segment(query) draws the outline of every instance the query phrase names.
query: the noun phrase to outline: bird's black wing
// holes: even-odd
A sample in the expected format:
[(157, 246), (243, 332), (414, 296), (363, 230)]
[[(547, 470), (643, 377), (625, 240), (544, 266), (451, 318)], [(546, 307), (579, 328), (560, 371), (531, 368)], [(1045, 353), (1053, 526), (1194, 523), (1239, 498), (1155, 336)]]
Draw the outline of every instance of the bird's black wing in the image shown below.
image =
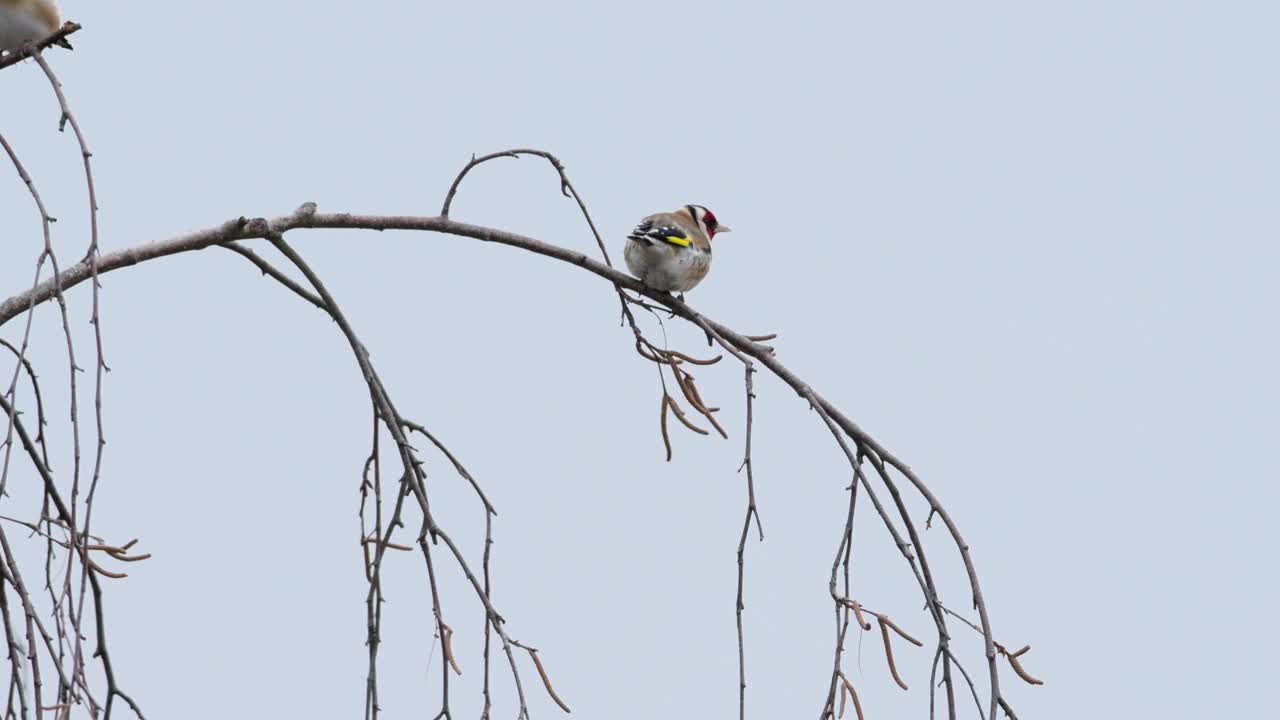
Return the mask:
[(652, 220), (646, 219), (639, 224), (628, 237), (631, 239), (646, 245), (651, 245), (655, 242), (663, 242), (683, 247), (689, 247), (690, 241), (685, 232), (677, 226), (669, 224), (655, 227)]

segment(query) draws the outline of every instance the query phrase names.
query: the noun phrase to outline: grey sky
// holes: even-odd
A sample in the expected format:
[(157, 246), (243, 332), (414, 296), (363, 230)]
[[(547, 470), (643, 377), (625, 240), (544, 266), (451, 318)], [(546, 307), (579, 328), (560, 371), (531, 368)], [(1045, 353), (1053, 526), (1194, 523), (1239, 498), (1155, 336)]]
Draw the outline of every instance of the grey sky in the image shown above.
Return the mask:
[[(1048, 684), (1033, 689), (1004, 673), (1021, 718), (1258, 716), (1274, 659), (1273, 509), (1277, 494), (1277, 192), (1280, 188), (1275, 4), (1162, 2), (898, 4), (580, 3), (255, 2), (247, 11), (215, 3), (66, 3), (63, 14), (84, 24), (73, 53), (50, 53), (96, 153), (105, 248), (114, 249), (247, 215), (283, 213), (310, 199), (326, 210), (432, 214), (468, 156), (514, 146), (542, 147), (562, 157), (614, 251), (639, 216), (697, 201), (736, 229), (717, 242), (716, 266), (689, 301), (743, 332), (778, 332), (779, 357), (914, 467), (949, 507), (971, 543), (1000, 642), (1034, 645), (1025, 664)], [(675, 461), (663, 463), (653, 369), (635, 356), (609, 286), (588, 274), (521, 252), (445, 236), (325, 232), (294, 238), (346, 308), (404, 412), (438, 431), (496, 501), (495, 598), (516, 638), (537, 646), (576, 717), (729, 717), (735, 712), (734, 551), (743, 508), (741, 371), (727, 364), (697, 373), (705, 395), (726, 409), (730, 441), (674, 432)], [(109, 588), (110, 631), (118, 672), (152, 717), (355, 717), (362, 710), (364, 593), (355, 510), (371, 420), (358, 372), (335, 326), (229, 253), (210, 250), (106, 277), (107, 469), (95, 527), (114, 538), (138, 537), (155, 557)], [(833, 644), (826, 579), (844, 511), (845, 462), (814, 414), (783, 384), (760, 379), (755, 462), (766, 541), (749, 545), (746, 623), (750, 717), (812, 717), (824, 700)], [(56, 134), (57, 109), (36, 66), (0, 73), (0, 130), (16, 145), (50, 203), (66, 261), (84, 252), (83, 188), (72, 138)], [(454, 216), (590, 251), (593, 242), (546, 164), (528, 158), (483, 166), (455, 201)], [(431, 611), (420, 557), (392, 557), (383, 666), (386, 718), (420, 717), (435, 707), (438, 679), (424, 680)], [(858, 514), (855, 594), (921, 636), (929, 633), (914, 583), (875, 517)], [(847, 660), (869, 718), (920, 717), (927, 705), (928, 652), (897, 650), (909, 694), (894, 687), (874, 633)], [(0, 168), (0, 296), (26, 287), (39, 243), (37, 220), (16, 176)], [(462, 670), (457, 715), (478, 716), (480, 609), (456, 571), (441, 579)], [(433, 456), (431, 487), (449, 527), (478, 556), (483, 517), (463, 485)], [(34, 354), (51, 386), (66, 375), (55, 312), (42, 309)], [(938, 527), (928, 533), (944, 589), (964, 605), (961, 568)], [(699, 333), (673, 328), (676, 346), (703, 349)], [(499, 717), (515, 716), (501, 667)], [(971, 672), (980, 671), (979, 644), (964, 634)], [(559, 712), (534, 688), (535, 716)]]

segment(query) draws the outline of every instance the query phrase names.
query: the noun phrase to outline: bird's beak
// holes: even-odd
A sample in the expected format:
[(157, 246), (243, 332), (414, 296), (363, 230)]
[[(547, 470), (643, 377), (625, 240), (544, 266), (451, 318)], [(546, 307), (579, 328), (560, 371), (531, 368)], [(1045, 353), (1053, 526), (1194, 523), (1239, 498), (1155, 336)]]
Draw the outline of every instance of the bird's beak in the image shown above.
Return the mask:
[(715, 231), (716, 234), (726, 233), (732, 230), (729, 226), (722, 225), (718, 225)]

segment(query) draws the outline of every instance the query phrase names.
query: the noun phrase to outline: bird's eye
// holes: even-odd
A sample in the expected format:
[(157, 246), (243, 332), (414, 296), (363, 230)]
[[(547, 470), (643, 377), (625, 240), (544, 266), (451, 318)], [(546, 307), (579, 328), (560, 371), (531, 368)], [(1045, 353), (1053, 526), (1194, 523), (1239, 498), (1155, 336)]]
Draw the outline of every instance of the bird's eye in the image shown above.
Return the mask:
[(703, 219), (704, 223), (709, 229), (713, 229), (718, 226), (718, 222), (716, 218), (712, 213), (708, 211), (704, 215)]

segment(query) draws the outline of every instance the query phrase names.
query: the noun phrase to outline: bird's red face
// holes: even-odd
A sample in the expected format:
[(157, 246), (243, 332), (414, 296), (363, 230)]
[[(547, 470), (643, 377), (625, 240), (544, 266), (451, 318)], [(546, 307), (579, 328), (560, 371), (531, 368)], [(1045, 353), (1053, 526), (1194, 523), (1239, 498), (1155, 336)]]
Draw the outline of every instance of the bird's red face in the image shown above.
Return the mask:
[(714, 237), (719, 230), (719, 223), (715, 215), (708, 209), (703, 216), (703, 222), (707, 230), (709, 238)]
[(714, 213), (708, 209), (702, 206), (690, 206), (690, 210), (693, 211), (694, 216), (706, 232), (708, 239), (712, 239), (719, 233), (729, 232), (730, 228), (720, 223)]

